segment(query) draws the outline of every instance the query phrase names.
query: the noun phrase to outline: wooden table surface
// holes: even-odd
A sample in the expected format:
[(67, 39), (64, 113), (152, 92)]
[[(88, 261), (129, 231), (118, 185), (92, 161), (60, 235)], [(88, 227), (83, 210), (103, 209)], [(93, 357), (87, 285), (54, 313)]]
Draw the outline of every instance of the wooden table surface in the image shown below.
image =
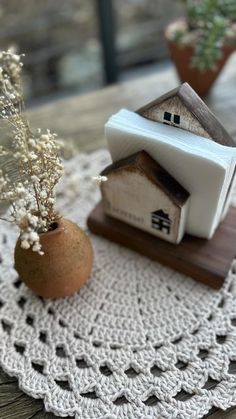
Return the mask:
[[(74, 96), (34, 108), (28, 113), (33, 127), (48, 128), (55, 132), (70, 145), (81, 151), (91, 151), (97, 148), (105, 146), (103, 127), (105, 122), (111, 114), (123, 107), (134, 110), (180, 84), (172, 67), (156, 74), (123, 83), (88, 94), (81, 96)], [(52, 414), (44, 412), (43, 401), (33, 399), (22, 393), (18, 387), (16, 378), (7, 376), (0, 368), (0, 419), (51, 419), (56, 417)], [(236, 140), (236, 52), (230, 59), (212, 91), (206, 101), (208, 105), (230, 133)], [(236, 419), (236, 409), (231, 409), (225, 412), (213, 410), (206, 416), (211, 419), (218, 419), (223, 418)]]

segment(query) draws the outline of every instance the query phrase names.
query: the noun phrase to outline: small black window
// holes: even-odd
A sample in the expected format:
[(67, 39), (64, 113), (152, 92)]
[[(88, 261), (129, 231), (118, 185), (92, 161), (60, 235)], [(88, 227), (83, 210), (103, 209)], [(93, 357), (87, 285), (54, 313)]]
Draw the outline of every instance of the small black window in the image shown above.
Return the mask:
[(171, 113), (167, 112), (164, 112), (164, 120), (167, 121), (171, 121)]
[(175, 114), (174, 115), (174, 123), (179, 125), (180, 123), (180, 116)]

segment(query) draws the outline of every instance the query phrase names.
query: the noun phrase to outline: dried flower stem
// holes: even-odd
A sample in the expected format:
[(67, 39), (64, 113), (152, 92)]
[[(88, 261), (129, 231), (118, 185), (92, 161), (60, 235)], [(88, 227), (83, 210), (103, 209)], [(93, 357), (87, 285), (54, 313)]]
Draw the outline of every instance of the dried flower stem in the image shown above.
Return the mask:
[(58, 152), (60, 147), (56, 140), (56, 134), (51, 133), (48, 129), (45, 134), (39, 130), (35, 133), (31, 130), (29, 122), (26, 117), (22, 112), (25, 108), (21, 90), (20, 76), (22, 65), (20, 57), (7, 51), (0, 54), (0, 115), (9, 125), (12, 129), (12, 147), (7, 149), (0, 146), (0, 156), (7, 156), (12, 162), (17, 170), (17, 175), (12, 177), (7, 171), (0, 169), (0, 200), (4, 200), (10, 203), (11, 222), (13, 222), (19, 226), (21, 233), (21, 246), (26, 249), (30, 248), (42, 254), (39, 238), (39, 233), (50, 230), (50, 225), (58, 219), (58, 215), (54, 208), (55, 204), (54, 189), (62, 174), (63, 168)]

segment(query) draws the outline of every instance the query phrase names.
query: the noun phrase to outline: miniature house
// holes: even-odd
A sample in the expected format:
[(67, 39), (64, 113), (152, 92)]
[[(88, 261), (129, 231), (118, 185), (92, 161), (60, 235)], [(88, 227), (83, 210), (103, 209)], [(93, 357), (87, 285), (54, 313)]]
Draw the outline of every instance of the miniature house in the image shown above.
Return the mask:
[(121, 220), (161, 238), (174, 243), (179, 243), (182, 238), (185, 231), (189, 197), (189, 193), (164, 169), (143, 150), (118, 162), (113, 164), (105, 169), (101, 174), (108, 177), (109, 181), (103, 183), (101, 187), (103, 196), (104, 208), (107, 214)]
[(229, 134), (220, 123), (207, 106), (191, 87), (190, 87), (188, 83), (184, 83), (175, 89), (171, 91), (141, 108), (135, 111), (140, 115), (150, 120), (174, 126), (195, 134), (215, 141), (219, 144), (235, 147), (235, 142)]
[[(105, 127), (106, 136), (113, 163), (107, 174), (109, 180), (102, 187), (105, 209), (106, 213), (170, 241), (178, 243), (184, 232), (198, 237), (210, 239), (229, 208), (231, 193), (235, 183), (236, 149), (234, 141), (204, 103), (187, 83), (183, 85), (143, 107), (136, 112), (121, 110), (110, 118)], [(137, 191), (141, 176), (137, 177), (138, 153), (144, 150), (162, 170), (155, 170), (160, 179), (155, 178), (155, 185), (150, 180), (149, 168), (145, 168), (145, 180), (142, 184), (142, 196)], [(167, 183), (163, 184), (164, 170), (171, 184), (176, 181), (176, 190), (167, 191), (170, 187)], [(151, 222), (143, 221), (143, 213), (144, 209), (151, 212)], [(179, 189), (182, 188), (181, 197), (185, 196), (185, 201), (181, 201), (181, 205), (177, 204)], [(130, 163), (133, 170), (128, 168), (126, 158), (136, 155)], [(133, 213), (138, 217), (138, 221), (131, 218)], [(174, 202), (174, 194), (177, 198)]]

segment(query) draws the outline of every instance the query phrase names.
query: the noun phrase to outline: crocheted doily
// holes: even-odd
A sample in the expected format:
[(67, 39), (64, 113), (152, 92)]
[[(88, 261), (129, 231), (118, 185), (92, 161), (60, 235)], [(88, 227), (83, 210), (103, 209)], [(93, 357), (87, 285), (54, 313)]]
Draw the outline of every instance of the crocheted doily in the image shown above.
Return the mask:
[[(1, 221), (0, 228), (0, 363), (6, 372), (18, 377), (21, 390), (35, 398), (43, 398), (46, 410), (51, 411), (60, 416), (73, 415), (78, 419), (103, 419), (202, 418), (213, 406), (224, 409), (236, 404), (236, 310), (235, 261), (221, 291), (216, 291), (138, 254), (95, 236), (91, 235), (95, 256), (94, 268), (90, 279), (80, 292), (68, 298), (55, 301), (38, 298), (20, 281), (13, 267), (13, 250), (17, 235), (15, 228)], [(107, 151), (103, 150), (89, 155), (81, 154), (66, 162), (66, 175), (59, 188), (58, 195), (59, 208), (62, 214), (85, 227), (87, 215), (99, 198), (99, 188), (92, 183), (91, 176), (97, 175), (110, 161)]]

